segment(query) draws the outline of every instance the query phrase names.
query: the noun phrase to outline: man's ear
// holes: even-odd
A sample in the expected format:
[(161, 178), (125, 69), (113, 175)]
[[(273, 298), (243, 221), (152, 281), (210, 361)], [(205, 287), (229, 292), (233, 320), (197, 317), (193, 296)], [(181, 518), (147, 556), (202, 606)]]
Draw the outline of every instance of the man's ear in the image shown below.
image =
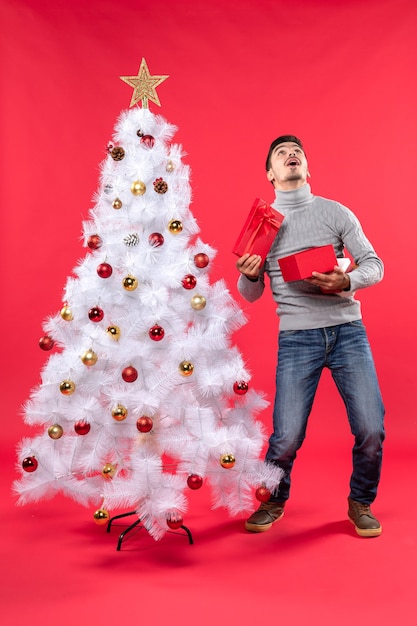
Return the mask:
[(274, 180), (274, 176), (271, 170), (268, 170), (267, 175), (267, 177), (268, 181), (273, 182)]

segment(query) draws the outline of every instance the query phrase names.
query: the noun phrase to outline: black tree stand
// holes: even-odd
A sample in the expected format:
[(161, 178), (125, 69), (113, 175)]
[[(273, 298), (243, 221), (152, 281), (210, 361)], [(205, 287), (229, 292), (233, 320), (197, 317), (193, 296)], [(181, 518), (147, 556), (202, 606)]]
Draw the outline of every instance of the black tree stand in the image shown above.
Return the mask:
[[(135, 521), (126, 528), (119, 536), (116, 551), (120, 551), (124, 539), (126, 535), (141, 523), (141, 519), (139, 516)], [(123, 518), (134, 515), (137, 515), (136, 511), (132, 511), (121, 514), (111, 517), (107, 525), (107, 532), (110, 532), (112, 524), (115, 520)], [(193, 539), (190, 530), (186, 526), (182, 525), (180, 527), (184, 532), (182, 533), (171, 530), (166, 532), (170, 532), (173, 534), (184, 535), (186, 534), (188, 536), (189, 544), (193, 544)], [(144, 528), (143, 524), (140, 528)]]

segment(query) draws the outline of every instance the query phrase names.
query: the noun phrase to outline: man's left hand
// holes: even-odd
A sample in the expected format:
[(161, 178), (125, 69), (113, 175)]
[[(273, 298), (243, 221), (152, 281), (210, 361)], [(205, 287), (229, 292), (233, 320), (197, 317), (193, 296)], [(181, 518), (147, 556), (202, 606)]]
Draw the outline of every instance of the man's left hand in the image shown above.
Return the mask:
[(334, 291), (349, 290), (350, 286), (350, 279), (347, 273), (344, 272), (339, 266), (335, 266), (332, 272), (326, 273), (312, 272), (312, 277), (304, 280), (309, 283), (314, 285), (325, 291)]

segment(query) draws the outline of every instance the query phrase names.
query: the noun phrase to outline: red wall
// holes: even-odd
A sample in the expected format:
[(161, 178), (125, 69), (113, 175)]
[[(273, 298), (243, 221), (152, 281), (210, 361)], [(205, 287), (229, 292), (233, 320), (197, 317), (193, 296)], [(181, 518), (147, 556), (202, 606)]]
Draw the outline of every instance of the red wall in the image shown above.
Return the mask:
[[(137, 74), (141, 58), (145, 56), (151, 73), (171, 76), (157, 89), (163, 107), (150, 106), (180, 128), (175, 140), (183, 145), (192, 170), (193, 212), (200, 224), (202, 239), (218, 249), (212, 280), (223, 275), (251, 321), (235, 338), (253, 373), (253, 385), (273, 396), (277, 322), (270, 295), (250, 306), (237, 295), (235, 261), (231, 248), (255, 196), (273, 201), (272, 188), (264, 176), (264, 156), (272, 139), (285, 132), (302, 136), (309, 160), (313, 192), (339, 200), (355, 211), (387, 267), (384, 282), (360, 294), (387, 407), (387, 426), (391, 441), (407, 445), (416, 434), (416, 412), (413, 400), (416, 344), (414, 294), (416, 284), (414, 250), (416, 223), (415, 181), (417, 132), (416, 124), (417, 4), (412, 0), (294, 0), (288, 3), (281, 0), (151, 0), (0, 0), (1, 91), (0, 106), (1, 168), (2, 368), (3, 440), (15, 441), (28, 431), (18, 416), (46, 358), (37, 345), (43, 318), (60, 308), (63, 286), (72, 268), (85, 252), (80, 243), (81, 221), (86, 218), (97, 185), (99, 166), (119, 112), (130, 105), (131, 90), (118, 76)], [(333, 417), (343, 413), (340, 401), (326, 375), (319, 392), (311, 428), (320, 440), (345, 436), (347, 427), (343, 418), (334, 423)]]

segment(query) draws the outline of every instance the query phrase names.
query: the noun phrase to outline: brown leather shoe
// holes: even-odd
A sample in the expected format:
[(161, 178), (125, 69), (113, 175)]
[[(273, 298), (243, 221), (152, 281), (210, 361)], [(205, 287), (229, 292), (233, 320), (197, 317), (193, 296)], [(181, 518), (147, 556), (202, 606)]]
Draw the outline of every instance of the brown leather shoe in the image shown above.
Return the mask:
[(246, 522), (245, 525), (246, 530), (253, 532), (263, 532), (269, 530), (273, 523), (280, 520), (283, 517), (284, 513), (285, 502), (267, 502), (261, 504), (258, 510), (253, 513)]
[(369, 505), (358, 502), (349, 498), (348, 499), (349, 508), (348, 511), (348, 516), (350, 520), (355, 526), (356, 533), (363, 537), (374, 537), (379, 536), (382, 532), (382, 527), (380, 523), (373, 515)]

